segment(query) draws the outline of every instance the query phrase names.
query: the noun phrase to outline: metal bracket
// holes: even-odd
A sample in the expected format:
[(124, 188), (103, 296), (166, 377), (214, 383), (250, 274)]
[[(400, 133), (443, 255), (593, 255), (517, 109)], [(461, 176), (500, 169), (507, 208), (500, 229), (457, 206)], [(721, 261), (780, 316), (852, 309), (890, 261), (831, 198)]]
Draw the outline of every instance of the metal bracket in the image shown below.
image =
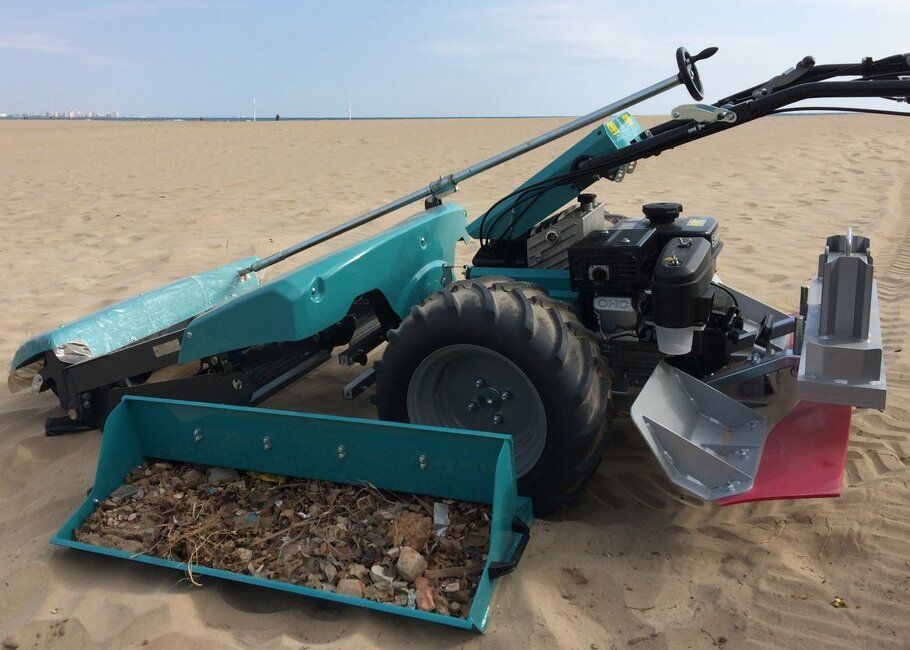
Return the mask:
[(343, 387), (343, 395), (346, 400), (353, 400), (368, 388), (376, 382), (376, 370), (373, 368), (369, 368)]
[(704, 104), (685, 104), (677, 107), (671, 112), (673, 119), (686, 120), (692, 120), (698, 123), (713, 123), (717, 122), (734, 123), (737, 119), (736, 113), (725, 108)]

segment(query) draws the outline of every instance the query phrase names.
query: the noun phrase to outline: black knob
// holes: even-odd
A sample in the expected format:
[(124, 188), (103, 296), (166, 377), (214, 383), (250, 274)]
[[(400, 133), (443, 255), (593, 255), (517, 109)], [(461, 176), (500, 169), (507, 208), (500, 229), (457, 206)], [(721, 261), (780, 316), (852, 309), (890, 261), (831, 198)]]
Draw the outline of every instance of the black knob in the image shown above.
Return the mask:
[(643, 205), (642, 211), (651, 224), (656, 227), (672, 224), (680, 215), (683, 208), (682, 204), (670, 202), (658, 202)]
[(579, 204), (583, 207), (588, 208), (593, 205), (596, 199), (596, 194), (588, 193), (579, 194), (578, 199)]

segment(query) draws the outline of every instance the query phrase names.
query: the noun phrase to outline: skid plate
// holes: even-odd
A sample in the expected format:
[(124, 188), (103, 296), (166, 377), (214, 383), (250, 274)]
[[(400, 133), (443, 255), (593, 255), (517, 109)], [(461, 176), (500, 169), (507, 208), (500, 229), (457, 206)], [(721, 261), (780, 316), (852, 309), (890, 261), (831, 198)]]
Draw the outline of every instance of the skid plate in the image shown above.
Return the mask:
[(767, 424), (763, 416), (733, 399), (661, 361), (629, 410), (633, 421), (668, 477), (677, 487), (699, 498), (711, 501), (747, 492), (752, 488), (766, 438)]

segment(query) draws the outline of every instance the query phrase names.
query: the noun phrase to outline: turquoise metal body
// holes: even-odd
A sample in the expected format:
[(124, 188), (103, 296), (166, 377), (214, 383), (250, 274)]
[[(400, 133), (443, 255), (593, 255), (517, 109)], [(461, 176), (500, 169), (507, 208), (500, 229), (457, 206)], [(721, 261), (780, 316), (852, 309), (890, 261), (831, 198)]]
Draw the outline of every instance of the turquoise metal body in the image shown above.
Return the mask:
[(204, 311), (220, 306), (259, 287), (259, 279), (254, 273), (242, 278), (237, 274), (238, 270), (246, 267), (258, 258), (245, 258), (204, 273), (184, 278), (164, 287), (139, 295), (34, 337), (22, 344), (16, 352), (10, 364), (10, 370), (15, 370), (47, 352), (77, 342), (86, 345), (90, 353), (86, 358), (104, 355), (189, 319)]
[[(611, 153), (628, 145), (642, 133), (643, 129), (631, 114), (624, 113), (598, 127), (517, 188), (515, 194), (469, 224), (467, 228), (469, 234), (474, 238), (495, 239), (509, 231), (509, 238), (516, 239), (525, 234), (528, 230), (568, 202), (574, 200), (583, 189), (597, 180), (596, 176), (568, 185), (559, 185), (547, 191), (531, 205), (527, 202), (522, 203), (522, 189), (574, 170), (575, 166), (579, 161)], [(514, 215), (510, 215), (514, 207), (516, 215), (526, 208), (525, 212), (513, 222)]]
[(561, 300), (578, 307), (578, 294), (571, 289), (568, 269), (549, 269), (498, 267), (490, 267), (468, 266), (465, 275), (467, 279), (475, 279), (487, 276), (507, 276), (518, 281), (533, 283), (546, 289), (551, 297)]
[(194, 319), (187, 328), (179, 358), (182, 363), (223, 352), (271, 342), (302, 340), (328, 327), (344, 318), (355, 298), (372, 290), (381, 291), (394, 311), (402, 317), (415, 305), (452, 279), (456, 241), (468, 238), (465, 231), (466, 211), (458, 204), (446, 204), (420, 213), (371, 238), (340, 250), (298, 268), (219, 308)]
[[(486, 568), (466, 619), (365, 600), (292, 584), (193, 565), (193, 575), (206, 575), (323, 599), (480, 632), (486, 624), (495, 581), (490, 579), (486, 570), (492, 562), (510, 560), (519, 541), (510, 528), (514, 516), (529, 524), (532, 516), (530, 500), (517, 494), (511, 438), (506, 435), (331, 416), (134, 397), (126, 397), (110, 416), (104, 430), (94, 485), (88, 497), (51, 540), (56, 545), (187, 571), (184, 563), (77, 542), (72, 534), (94, 510), (98, 502), (107, 498), (123, 481), (132, 468), (150, 459), (211, 465), (352, 484), (367, 482), (384, 489), (491, 504), (492, 508), (490, 543)], [(339, 459), (338, 446), (345, 446), (345, 455)], [(423, 470), (419, 459), (422, 455), (426, 460)]]

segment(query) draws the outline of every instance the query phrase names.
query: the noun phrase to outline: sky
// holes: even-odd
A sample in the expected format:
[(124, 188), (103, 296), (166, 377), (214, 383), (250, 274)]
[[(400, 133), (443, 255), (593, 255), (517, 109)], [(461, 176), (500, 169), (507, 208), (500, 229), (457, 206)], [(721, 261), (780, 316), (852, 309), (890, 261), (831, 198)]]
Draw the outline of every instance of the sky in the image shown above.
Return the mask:
[[(249, 115), (256, 96), (259, 116), (346, 117), (350, 100), (354, 117), (568, 115), (585, 113), (675, 73), (674, 49), (684, 44), (692, 53), (715, 44), (720, 53), (699, 65), (708, 101), (775, 76), (809, 53), (820, 62), (844, 63), (910, 51), (910, 0), (668, 0), (629, 2), (600, 0), (413, 2), (398, 1), (348, 2), (343, 0), (254, 2), (156, 0), (35, 2), (0, 0), (0, 113), (83, 110), (118, 111), (123, 115), (205, 117)], [(683, 89), (675, 89), (635, 108), (638, 114), (666, 114), (673, 106), (690, 101)], [(882, 99), (878, 106), (900, 108)], [(865, 100), (853, 104), (877, 105)]]

